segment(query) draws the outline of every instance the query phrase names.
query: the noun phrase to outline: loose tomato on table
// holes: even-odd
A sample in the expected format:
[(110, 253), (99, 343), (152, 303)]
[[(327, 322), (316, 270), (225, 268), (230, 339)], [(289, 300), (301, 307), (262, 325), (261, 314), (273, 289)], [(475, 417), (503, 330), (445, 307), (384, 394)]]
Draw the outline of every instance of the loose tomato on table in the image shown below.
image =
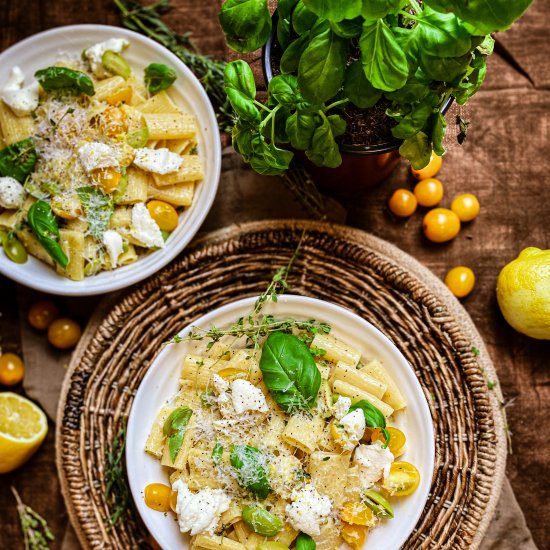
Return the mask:
[(157, 200), (152, 200), (147, 203), (147, 208), (150, 214), (161, 230), (168, 231), (172, 231), (177, 227), (179, 219), (177, 212), (173, 206), (163, 201)]
[(0, 384), (7, 386), (12, 386), (18, 384), (23, 380), (25, 372), (23, 361), (18, 355), (11, 353), (5, 353), (0, 356)]
[(444, 194), (444, 190), (442, 182), (438, 179), (434, 178), (428, 178), (420, 181), (414, 188), (414, 194), (419, 205), (425, 207), (432, 207), (437, 205), (442, 199)]
[(420, 474), (415, 466), (405, 461), (396, 461), (391, 464), (389, 475), (384, 478), (383, 485), (384, 489), (392, 496), (397, 496), (397, 497), (410, 495), (412, 493), (416, 490), (420, 482)]
[(74, 347), (80, 339), (81, 333), (80, 326), (74, 320), (66, 318), (60, 318), (52, 322), (48, 329), (47, 337), (49, 342), (55, 347), (61, 349), (69, 349)]
[(473, 271), (469, 268), (465, 266), (458, 266), (451, 269), (446, 275), (444, 281), (446, 285), (456, 297), (463, 298), (472, 292), (475, 284), (475, 276)]
[(480, 210), (480, 205), (476, 196), (472, 194), (467, 193), (457, 196), (452, 202), (451, 209), (458, 217), (463, 222), (469, 222), (476, 218)]
[(388, 206), (390, 210), (395, 216), (402, 217), (409, 217), (416, 211), (417, 205), (417, 199), (413, 193), (406, 189), (396, 189), (389, 200)]
[(436, 208), (431, 210), (424, 216), (423, 223), (423, 230), (425, 235), (430, 241), (440, 243), (448, 241), (456, 237), (460, 230), (460, 221), (456, 214), (450, 210), (445, 208)]
[(27, 318), (30, 325), (37, 330), (46, 330), (53, 321), (59, 317), (59, 309), (53, 301), (49, 300), (42, 300), (32, 304), (29, 309)]
[(433, 178), (439, 171), (442, 165), (442, 157), (432, 153), (430, 160), (427, 166), (421, 169), (415, 169), (411, 166), (411, 171), (413, 175), (416, 179), (421, 180), (429, 178)]

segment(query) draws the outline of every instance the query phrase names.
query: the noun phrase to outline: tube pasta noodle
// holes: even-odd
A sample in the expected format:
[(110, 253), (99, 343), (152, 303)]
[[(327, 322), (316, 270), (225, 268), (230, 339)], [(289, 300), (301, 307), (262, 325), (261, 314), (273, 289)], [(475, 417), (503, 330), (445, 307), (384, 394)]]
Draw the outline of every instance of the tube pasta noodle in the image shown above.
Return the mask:
[[(110, 65), (104, 66), (88, 50), (95, 44), (90, 44), (81, 58), (52, 60), (50, 67), (58, 72), (68, 68), (86, 74), (88, 85), (79, 88), (80, 96), (67, 93), (52, 94), (45, 83), (34, 100), (26, 103), (29, 111), (18, 108), (12, 99), (0, 99), (0, 149), (29, 139), (18, 154), (36, 154), (36, 161), (25, 177), (18, 175), (24, 188), (23, 203), (7, 210), (0, 207), (0, 229), (15, 231), (28, 253), (52, 267), (61, 276), (77, 281), (99, 273), (124, 267), (164, 246), (169, 234), (179, 224), (182, 211), (193, 204), (196, 190), (205, 174), (198, 136), (198, 123), (193, 113), (184, 111), (185, 98), (173, 96), (172, 86), (152, 96), (146, 88), (143, 71), (130, 68), (130, 76), (109, 73)], [(50, 209), (58, 228), (53, 233), (54, 247), (45, 248), (36, 237), (35, 217), (28, 221), (26, 213), (37, 199), (47, 204), (41, 206), (42, 215)], [(114, 38), (124, 58), (124, 47), (133, 47), (122, 39)], [(31, 84), (32, 74), (24, 74), (26, 86)], [(48, 78), (63, 80), (60, 76), (50, 72)], [(162, 205), (148, 205), (152, 200), (167, 203)], [(154, 58), (144, 64), (158, 63)], [(149, 155), (147, 149), (158, 151)], [(1, 90), (7, 82), (0, 82)]]
[[(176, 507), (180, 528), (185, 532), (193, 529), (193, 522), (184, 511), (194, 509), (193, 498), (210, 499), (221, 504), (218, 512), (212, 512), (210, 525), (192, 534), (190, 548), (217, 548), (255, 550), (264, 542), (275, 541), (291, 549), (301, 529), (311, 529), (298, 524), (294, 510), (303, 492), (309, 492), (308, 498), (330, 506), (314, 520), (311, 534), (318, 548), (337, 550), (347, 541), (343, 526), (356, 512), (366, 518), (359, 529), (369, 530), (383, 521), (371, 513), (364, 496), (366, 489), (384, 493), (392, 478), (391, 466), (395, 458), (405, 452), (399, 438), (387, 448), (376, 437), (378, 424), (359, 427), (350, 422), (358, 417), (351, 402), (363, 407), (362, 400), (372, 404), (391, 421), (393, 409), (385, 400), (404, 408), (405, 403), (395, 383), (384, 366), (371, 357), (366, 363), (358, 349), (335, 337), (317, 333), (309, 345), (314, 348), (317, 359), (310, 362), (324, 372), (314, 406), (307, 410), (283, 410), (270, 392), (272, 381), (263, 379), (262, 351), (236, 347), (243, 340), (222, 338), (205, 349), (199, 344), (182, 359), (180, 386), (172, 401), (162, 406), (153, 424), (144, 449), (169, 470), (169, 481), (179, 503), (180, 491), (184, 491), (185, 504)], [(260, 505), (279, 518), (279, 526), (270, 537), (256, 531), (255, 523), (249, 523), (247, 506)], [(252, 449), (254, 460), (247, 465), (234, 461), (243, 448)], [(188, 419), (176, 441), (172, 432), (182, 414)], [(267, 483), (268, 490), (260, 499), (251, 483)], [(361, 407), (358, 418), (368, 418)], [(362, 459), (365, 453), (379, 458)]]

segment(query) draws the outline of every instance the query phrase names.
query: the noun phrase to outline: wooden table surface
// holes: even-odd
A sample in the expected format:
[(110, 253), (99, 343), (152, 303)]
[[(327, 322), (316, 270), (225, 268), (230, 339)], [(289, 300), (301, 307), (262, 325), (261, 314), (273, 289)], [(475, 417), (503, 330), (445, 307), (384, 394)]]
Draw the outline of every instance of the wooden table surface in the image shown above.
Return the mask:
[[(509, 458), (507, 472), (539, 549), (550, 548), (549, 524), (550, 439), (547, 432), (550, 397), (550, 342), (535, 341), (513, 331), (504, 321), (498, 309), (494, 290), (499, 269), (527, 246), (550, 249), (549, 209), (550, 135), (550, 44), (548, 33), (550, 26), (550, 0), (538, 0), (525, 17), (508, 32), (499, 36), (499, 52), (490, 60), (486, 84), (462, 115), (472, 121), (465, 146), (451, 146), (439, 176), (446, 187), (445, 207), (458, 192), (474, 192), (482, 204), (482, 214), (448, 245), (433, 245), (420, 235), (421, 216), (417, 215), (406, 222), (397, 222), (388, 215), (385, 204), (392, 189), (410, 184), (405, 163), (382, 185), (344, 205), (347, 211), (347, 223), (370, 232), (395, 244), (417, 258), (441, 277), (453, 265), (468, 265), (474, 269), (477, 279), (475, 291), (464, 302), (486, 343), (496, 367), (504, 396), (514, 451)], [(47, 517), (56, 533), (62, 533), (67, 518), (59, 492), (54, 463), (53, 428), (43, 447), (26, 467), (0, 479), (0, 509), (2, 513), (0, 548), (19, 548), (20, 535), (9, 487), (12, 483), (18, 487), (24, 499)], [(55, 26), (79, 23), (119, 24), (118, 15), (110, 0), (83, 3), (66, 0), (51, 2), (23, 0), (4, 0), (0, 12), (0, 49), (5, 48), (30, 35)], [(174, 9), (168, 21), (180, 31), (192, 30), (202, 51), (216, 55), (225, 55), (224, 39), (214, 23), (219, 2), (212, 0), (173, 0)], [(0, 325), (3, 351), (20, 351), (15, 285), (0, 277), (2, 299)], [(294, 204), (290, 210), (271, 208), (259, 194), (244, 198), (265, 202), (257, 210), (250, 204), (243, 205), (242, 217), (233, 221), (288, 216), (301, 210)], [(78, 299), (64, 303), (84, 320)], [(211, 213), (204, 226), (208, 230), (216, 225)]]

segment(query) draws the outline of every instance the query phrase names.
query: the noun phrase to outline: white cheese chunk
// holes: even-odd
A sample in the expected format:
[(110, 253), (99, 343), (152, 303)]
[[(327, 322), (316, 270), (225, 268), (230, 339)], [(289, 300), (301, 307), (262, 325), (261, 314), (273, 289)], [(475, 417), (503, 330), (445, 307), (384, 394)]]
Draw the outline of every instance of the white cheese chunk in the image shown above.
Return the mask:
[(360, 445), (356, 448), (353, 459), (353, 462), (361, 467), (361, 482), (363, 490), (368, 488), (381, 479), (388, 476), (391, 465), (394, 460), (394, 456), (388, 448), (383, 448), (383, 444), (378, 441), (369, 445)]
[(216, 391), (218, 395), (225, 393), (229, 388), (230, 387), (228, 382), (222, 377), (217, 374), (214, 374), (212, 379), (214, 388)]
[(0, 177), (0, 207), (7, 209), (16, 209), (21, 207), (24, 202), (26, 193), (22, 185), (14, 178), (8, 176), (4, 177)]
[(305, 533), (311, 536), (316, 536), (320, 534), (320, 528), (332, 511), (331, 501), (328, 497), (320, 495), (312, 484), (307, 484), (303, 488), (294, 490), (291, 495), (291, 504), (286, 506), (286, 511), (289, 523), (297, 530)]
[(185, 482), (180, 479), (173, 483), (172, 488), (177, 494), (176, 512), (178, 516), (178, 521), (181, 533), (185, 533), (190, 532), (191, 536), (206, 532), (212, 534), (218, 523), (221, 514), (228, 510), (231, 500), (222, 489), (215, 489), (205, 488), (196, 493), (192, 493)]
[(343, 430), (344, 450), (351, 451), (357, 445), (364, 434), (366, 427), (365, 415), (361, 409), (357, 409), (352, 412), (345, 415), (339, 422), (339, 424)]
[(264, 395), (262, 391), (246, 380), (236, 379), (231, 384), (231, 396), (234, 409), (237, 414), (241, 414), (247, 411), (251, 411), (268, 412), (269, 409)]
[(121, 236), (117, 231), (112, 230), (108, 230), (103, 233), (103, 237), (102, 239), (105, 246), (109, 255), (111, 263), (111, 267), (114, 268), (117, 266), (118, 258), (122, 254), (123, 250), (123, 240)]
[(16, 116), (25, 116), (29, 114), (38, 107), (39, 99), (39, 85), (36, 80), (26, 87), (23, 86), (24, 82), (24, 77), (22, 72), (18, 67), (14, 67), (11, 72), (7, 83), (0, 91), (0, 97), (10, 108)]
[(135, 150), (134, 165), (143, 170), (163, 175), (177, 171), (181, 166), (183, 162), (183, 158), (179, 154), (171, 152), (169, 149), (165, 148), (156, 149), (146, 148), (139, 148)]
[(336, 402), (333, 407), (333, 411), (334, 417), (338, 420), (342, 419), (348, 412), (352, 404), (352, 401), (349, 397), (339, 396)]
[(98, 43), (84, 51), (84, 55), (88, 60), (90, 64), (90, 67), (95, 76), (102, 78), (108, 75), (102, 63), (102, 57), (105, 52), (109, 50), (120, 54), (129, 44), (127, 40), (120, 38), (112, 38), (104, 42)]
[(118, 167), (119, 163), (117, 149), (107, 144), (99, 142), (89, 142), (79, 147), (77, 152), (80, 160), (87, 173), (97, 169), (112, 167)]
[(165, 243), (160, 228), (151, 216), (146, 206), (142, 203), (136, 203), (132, 209), (132, 222), (131, 235), (146, 247), (154, 247), (163, 248)]

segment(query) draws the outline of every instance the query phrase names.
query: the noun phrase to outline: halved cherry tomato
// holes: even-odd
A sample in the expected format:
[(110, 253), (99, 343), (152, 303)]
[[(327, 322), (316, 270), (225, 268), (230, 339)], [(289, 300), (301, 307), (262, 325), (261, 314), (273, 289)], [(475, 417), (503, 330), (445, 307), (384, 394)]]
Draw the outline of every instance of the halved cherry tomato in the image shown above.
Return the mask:
[(125, 112), (117, 107), (113, 106), (106, 108), (101, 115), (100, 123), (100, 127), (103, 133), (108, 137), (115, 137), (120, 134), (126, 133), (128, 129)]
[(172, 231), (177, 227), (179, 219), (177, 212), (173, 206), (163, 201), (157, 200), (152, 200), (147, 203), (147, 208), (151, 216), (155, 221), (161, 230)]
[(430, 160), (427, 166), (421, 169), (417, 170), (411, 167), (411, 171), (414, 177), (419, 180), (430, 178), (433, 178), (439, 171), (442, 165), (442, 158), (434, 153), (432, 153)]
[(457, 298), (462, 298), (470, 294), (474, 287), (475, 283), (475, 276), (473, 271), (469, 268), (465, 266), (458, 266), (451, 269), (446, 275), (444, 281), (446, 285)]
[(361, 502), (348, 502), (343, 506), (341, 514), (341, 520), (350, 524), (366, 526), (372, 525), (374, 521), (374, 515), (371, 509), (365, 504)]
[(451, 209), (458, 217), (462, 222), (469, 222), (476, 218), (480, 210), (480, 205), (476, 196), (472, 194), (462, 194), (453, 199), (451, 206)]
[(234, 377), (238, 375), (242, 375), (244, 371), (233, 367), (226, 367), (228, 368), (221, 369), (217, 374), (223, 378), (230, 378)]
[(413, 193), (406, 189), (396, 189), (390, 199), (388, 205), (391, 212), (398, 217), (409, 217), (416, 211), (417, 205), (417, 200)]
[[(397, 428), (393, 427), (386, 427), (387, 430), (390, 434), (390, 441), (388, 445), (389, 450), (395, 455), (401, 451), (404, 446), (406, 442), (406, 438), (403, 432)], [(381, 429), (377, 428), (372, 429), (371, 442), (381, 441), (384, 445), (386, 441), (385, 437)]]
[(440, 243), (448, 241), (456, 237), (460, 230), (460, 221), (456, 214), (450, 210), (445, 208), (435, 208), (426, 213), (423, 220), (423, 229), (425, 235), (430, 241)]
[(101, 168), (93, 171), (90, 176), (93, 184), (100, 188), (105, 194), (110, 194), (117, 190), (119, 184), (122, 176), (121, 173), (112, 168)]
[(170, 487), (161, 483), (153, 483), (146, 486), (144, 490), (144, 501), (147, 506), (159, 512), (167, 512), (171, 510), (171, 505), (172, 491)]
[(383, 485), (384, 489), (392, 496), (405, 496), (409, 495), (416, 490), (420, 482), (420, 475), (416, 467), (408, 462), (400, 461), (396, 461), (391, 464), (389, 475), (384, 478)]
[(17, 384), (23, 380), (25, 372), (23, 361), (18, 355), (11, 353), (5, 353), (0, 356), (0, 384), (7, 386), (12, 386)]
[(424, 207), (432, 207), (438, 204), (442, 200), (444, 193), (443, 185), (439, 179), (433, 178), (428, 178), (420, 181), (414, 188), (414, 194), (418, 202), (418, 204)]
[(47, 300), (42, 300), (32, 304), (29, 309), (28, 314), (28, 323), (34, 328), (38, 330), (46, 330), (53, 321), (59, 317), (59, 309), (53, 301)]
[(355, 550), (360, 550), (363, 546), (367, 538), (368, 532), (367, 526), (346, 523), (342, 521), (341, 535), (344, 540)]

